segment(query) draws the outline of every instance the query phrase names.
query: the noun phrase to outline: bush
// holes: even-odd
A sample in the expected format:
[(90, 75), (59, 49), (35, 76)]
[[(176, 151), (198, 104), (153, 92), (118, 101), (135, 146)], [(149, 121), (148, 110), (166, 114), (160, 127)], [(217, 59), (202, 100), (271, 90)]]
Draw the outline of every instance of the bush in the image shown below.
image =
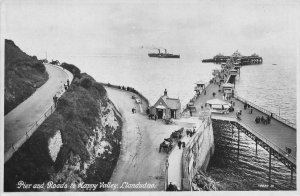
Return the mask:
[(92, 80), (89, 78), (84, 78), (80, 81), (80, 85), (85, 88), (87, 89), (91, 87), (92, 85)]
[(60, 66), (64, 68), (65, 69), (66, 69), (71, 72), (74, 76), (74, 78), (77, 77), (77, 78), (81, 78), (81, 74), (79, 73), (81, 73), (80, 69), (75, 66), (76, 65), (69, 64), (64, 62), (64, 64), (63, 62)]
[(106, 90), (103, 85), (97, 82), (95, 82), (93, 86), (97, 89), (100, 94), (100, 96), (105, 96), (107, 92), (106, 91)]
[(43, 63), (39, 62), (37, 62), (33, 64), (33, 68), (37, 70), (42, 73), (43, 73), (47, 70), (46, 69)]

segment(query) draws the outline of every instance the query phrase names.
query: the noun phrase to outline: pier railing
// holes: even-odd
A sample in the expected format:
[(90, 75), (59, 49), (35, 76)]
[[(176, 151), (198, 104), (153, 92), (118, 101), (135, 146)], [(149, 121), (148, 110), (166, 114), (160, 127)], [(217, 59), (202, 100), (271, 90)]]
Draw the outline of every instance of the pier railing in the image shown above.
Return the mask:
[[(110, 87), (117, 89), (131, 92), (136, 94), (143, 99), (144, 99), (145, 102), (146, 100), (147, 105), (150, 106), (150, 103), (148, 99), (141, 93), (135, 89), (134, 88), (134, 92), (130, 90), (126, 90), (127, 88), (128, 87), (118, 85), (114, 85), (109, 83), (104, 83), (98, 82), (101, 84), (105, 86)], [(122, 87), (125, 87), (125, 89), (122, 89)], [(131, 88), (130, 86), (129, 88)]]
[[(247, 124), (242, 121), (238, 121), (234, 118), (230, 117), (216, 116), (212, 116), (212, 119), (214, 119), (228, 121), (234, 122), (239, 124), (246, 129), (255, 135), (262, 141), (268, 145), (273, 149), (277, 151), (279, 153), (283, 155), (287, 155), (286, 150), (283, 149), (269, 140), (267, 138), (257, 131), (256, 130), (256, 129)], [(296, 162), (296, 157), (290, 154), (286, 157), (286, 158), (290, 160), (291, 162), (295, 164)]]
[(252, 107), (266, 114), (266, 115), (270, 115), (271, 117), (271, 114), (273, 118), (291, 127), (292, 128), (297, 129), (297, 128), (296, 124), (288, 120), (281, 117), (276, 114), (265, 109), (247, 100), (237, 95), (234, 95), (234, 99), (235, 98), (243, 102), (248, 104)]

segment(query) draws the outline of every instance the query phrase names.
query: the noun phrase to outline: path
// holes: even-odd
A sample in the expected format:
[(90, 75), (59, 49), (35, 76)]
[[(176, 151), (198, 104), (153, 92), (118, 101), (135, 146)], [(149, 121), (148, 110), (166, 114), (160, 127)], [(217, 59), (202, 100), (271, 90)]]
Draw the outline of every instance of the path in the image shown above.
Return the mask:
[[(163, 124), (161, 120), (153, 121), (155, 120), (149, 120), (145, 114), (141, 113), (139, 107), (131, 97), (133, 93), (113, 88), (105, 87), (109, 97), (116, 106), (122, 115), (123, 119), (122, 138), (122, 147), (118, 162), (111, 178), (111, 183), (118, 184), (117, 191), (164, 191), (165, 182), (165, 165), (167, 157), (167, 154), (163, 152), (159, 153), (159, 145), (164, 139), (169, 137), (172, 132), (181, 128), (182, 124), (178, 123), (179, 124), (167, 125)], [(126, 182), (130, 184), (145, 183), (154, 184), (156, 188), (150, 189), (144, 189), (122, 188), (122, 184)], [(131, 110), (134, 106), (138, 109), (137, 113), (132, 114)], [(111, 192), (111, 189), (107, 190)]]
[[(169, 164), (168, 173), (168, 184), (171, 182), (176, 185), (178, 189), (181, 189), (182, 185), (182, 158), (183, 148), (179, 149), (179, 148), (177, 145), (171, 153), (168, 159)], [(181, 141), (186, 143), (187, 144), (190, 139), (190, 137), (185, 136), (185, 137), (181, 139)]]
[(61, 92), (64, 83), (66, 83), (67, 79), (70, 78), (70, 74), (60, 68), (49, 64), (45, 64), (46, 70), (48, 72), (49, 78), (44, 85), (39, 88), (27, 99), (6, 115), (4, 119), (5, 123), (4, 125), (5, 131), (4, 142), (5, 140), (5, 153), (14, 144), (22, 138), (26, 133), (45, 112), (50, 108), (53, 103), (53, 96), (57, 93)]

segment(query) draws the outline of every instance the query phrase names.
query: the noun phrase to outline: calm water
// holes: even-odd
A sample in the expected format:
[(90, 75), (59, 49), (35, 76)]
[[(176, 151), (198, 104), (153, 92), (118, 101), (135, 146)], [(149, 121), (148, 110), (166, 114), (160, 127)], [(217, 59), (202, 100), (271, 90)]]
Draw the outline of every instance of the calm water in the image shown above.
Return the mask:
[[(238, 133), (235, 127), (233, 134), (230, 126), (228, 123), (220, 121), (213, 121), (215, 152), (209, 164), (207, 171), (212, 178), (222, 186), (221, 190), (268, 190), (269, 160), (269, 156), (268, 152), (258, 145), (257, 156), (255, 150), (255, 141), (251, 140), (248, 136), (241, 132), (240, 133), (240, 149), (239, 158), (237, 158), (238, 142)], [(293, 175), (293, 181), (291, 185), (291, 172), (285, 165), (272, 156), (271, 161), (271, 182), (272, 190), (295, 190), (296, 186), (296, 181), (295, 172)]]
[[(211, 74), (213, 69), (220, 68), (220, 65), (212, 64), (205, 64), (201, 63), (201, 57), (192, 60), (183, 58), (177, 59), (164, 59), (150, 58), (146, 56), (95, 56), (93, 57), (75, 57), (61, 58), (68, 62), (77, 65), (82, 71), (90, 74), (98, 81), (102, 82), (127, 86), (131, 86), (138, 90), (146, 96), (152, 105), (162, 95), (165, 88), (167, 89), (170, 97), (180, 98), (183, 106), (194, 94), (193, 88), (196, 81), (201, 80), (208, 82), (212, 76)], [(295, 122), (296, 120), (296, 61), (290, 60), (286, 58), (279, 59), (264, 58), (264, 64), (260, 65), (255, 65), (242, 67), (240, 77), (237, 81), (236, 85), (237, 93), (248, 100), (253, 102), (260, 106), (279, 114), (279, 109), (281, 116)], [(265, 185), (268, 181), (268, 153), (263, 149), (259, 147), (258, 156), (255, 153), (255, 143), (246, 136), (242, 134), (240, 159), (236, 162), (236, 132), (233, 136), (225, 123), (221, 125), (216, 125), (215, 136), (216, 151), (209, 168), (209, 174), (215, 179), (221, 183), (224, 189), (229, 190), (249, 190), (264, 189), (256, 187), (259, 184)], [(274, 189), (293, 189), (290, 185), (290, 172), (284, 165), (273, 158), (272, 161), (272, 170)]]
[[(68, 62), (77, 65), (82, 71), (90, 74), (98, 81), (127, 86), (131, 86), (143, 93), (149, 100), (152, 105), (162, 95), (165, 88), (167, 89), (170, 97), (179, 98), (184, 106), (194, 94), (193, 88), (196, 81), (201, 80), (208, 82), (212, 76), (211, 74), (213, 69), (220, 68), (220, 65), (200, 62), (203, 57), (196, 57), (192, 60), (183, 58), (177, 59), (166, 59), (150, 58), (146, 56), (95, 56), (75, 57), (61, 58)], [(238, 94), (250, 101), (277, 114), (294, 122), (296, 121), (296, 106), (297, 101), (296, 92), (296, 60), (286, 57), (278, 58), (277, 59), (271, 58), (264, 58), (264, 64), (260, 65), (244, 66), (241, 70), (241, 74), (237, 81), (236, 89)]]

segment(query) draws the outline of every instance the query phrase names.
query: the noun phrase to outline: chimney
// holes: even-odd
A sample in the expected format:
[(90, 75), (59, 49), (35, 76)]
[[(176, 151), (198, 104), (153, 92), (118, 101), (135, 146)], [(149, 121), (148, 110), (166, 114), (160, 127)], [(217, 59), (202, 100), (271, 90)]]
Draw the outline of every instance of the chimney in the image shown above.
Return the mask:
[(165, 96), (167, 96), (167, 90), (165, 88), (164, 95)]

